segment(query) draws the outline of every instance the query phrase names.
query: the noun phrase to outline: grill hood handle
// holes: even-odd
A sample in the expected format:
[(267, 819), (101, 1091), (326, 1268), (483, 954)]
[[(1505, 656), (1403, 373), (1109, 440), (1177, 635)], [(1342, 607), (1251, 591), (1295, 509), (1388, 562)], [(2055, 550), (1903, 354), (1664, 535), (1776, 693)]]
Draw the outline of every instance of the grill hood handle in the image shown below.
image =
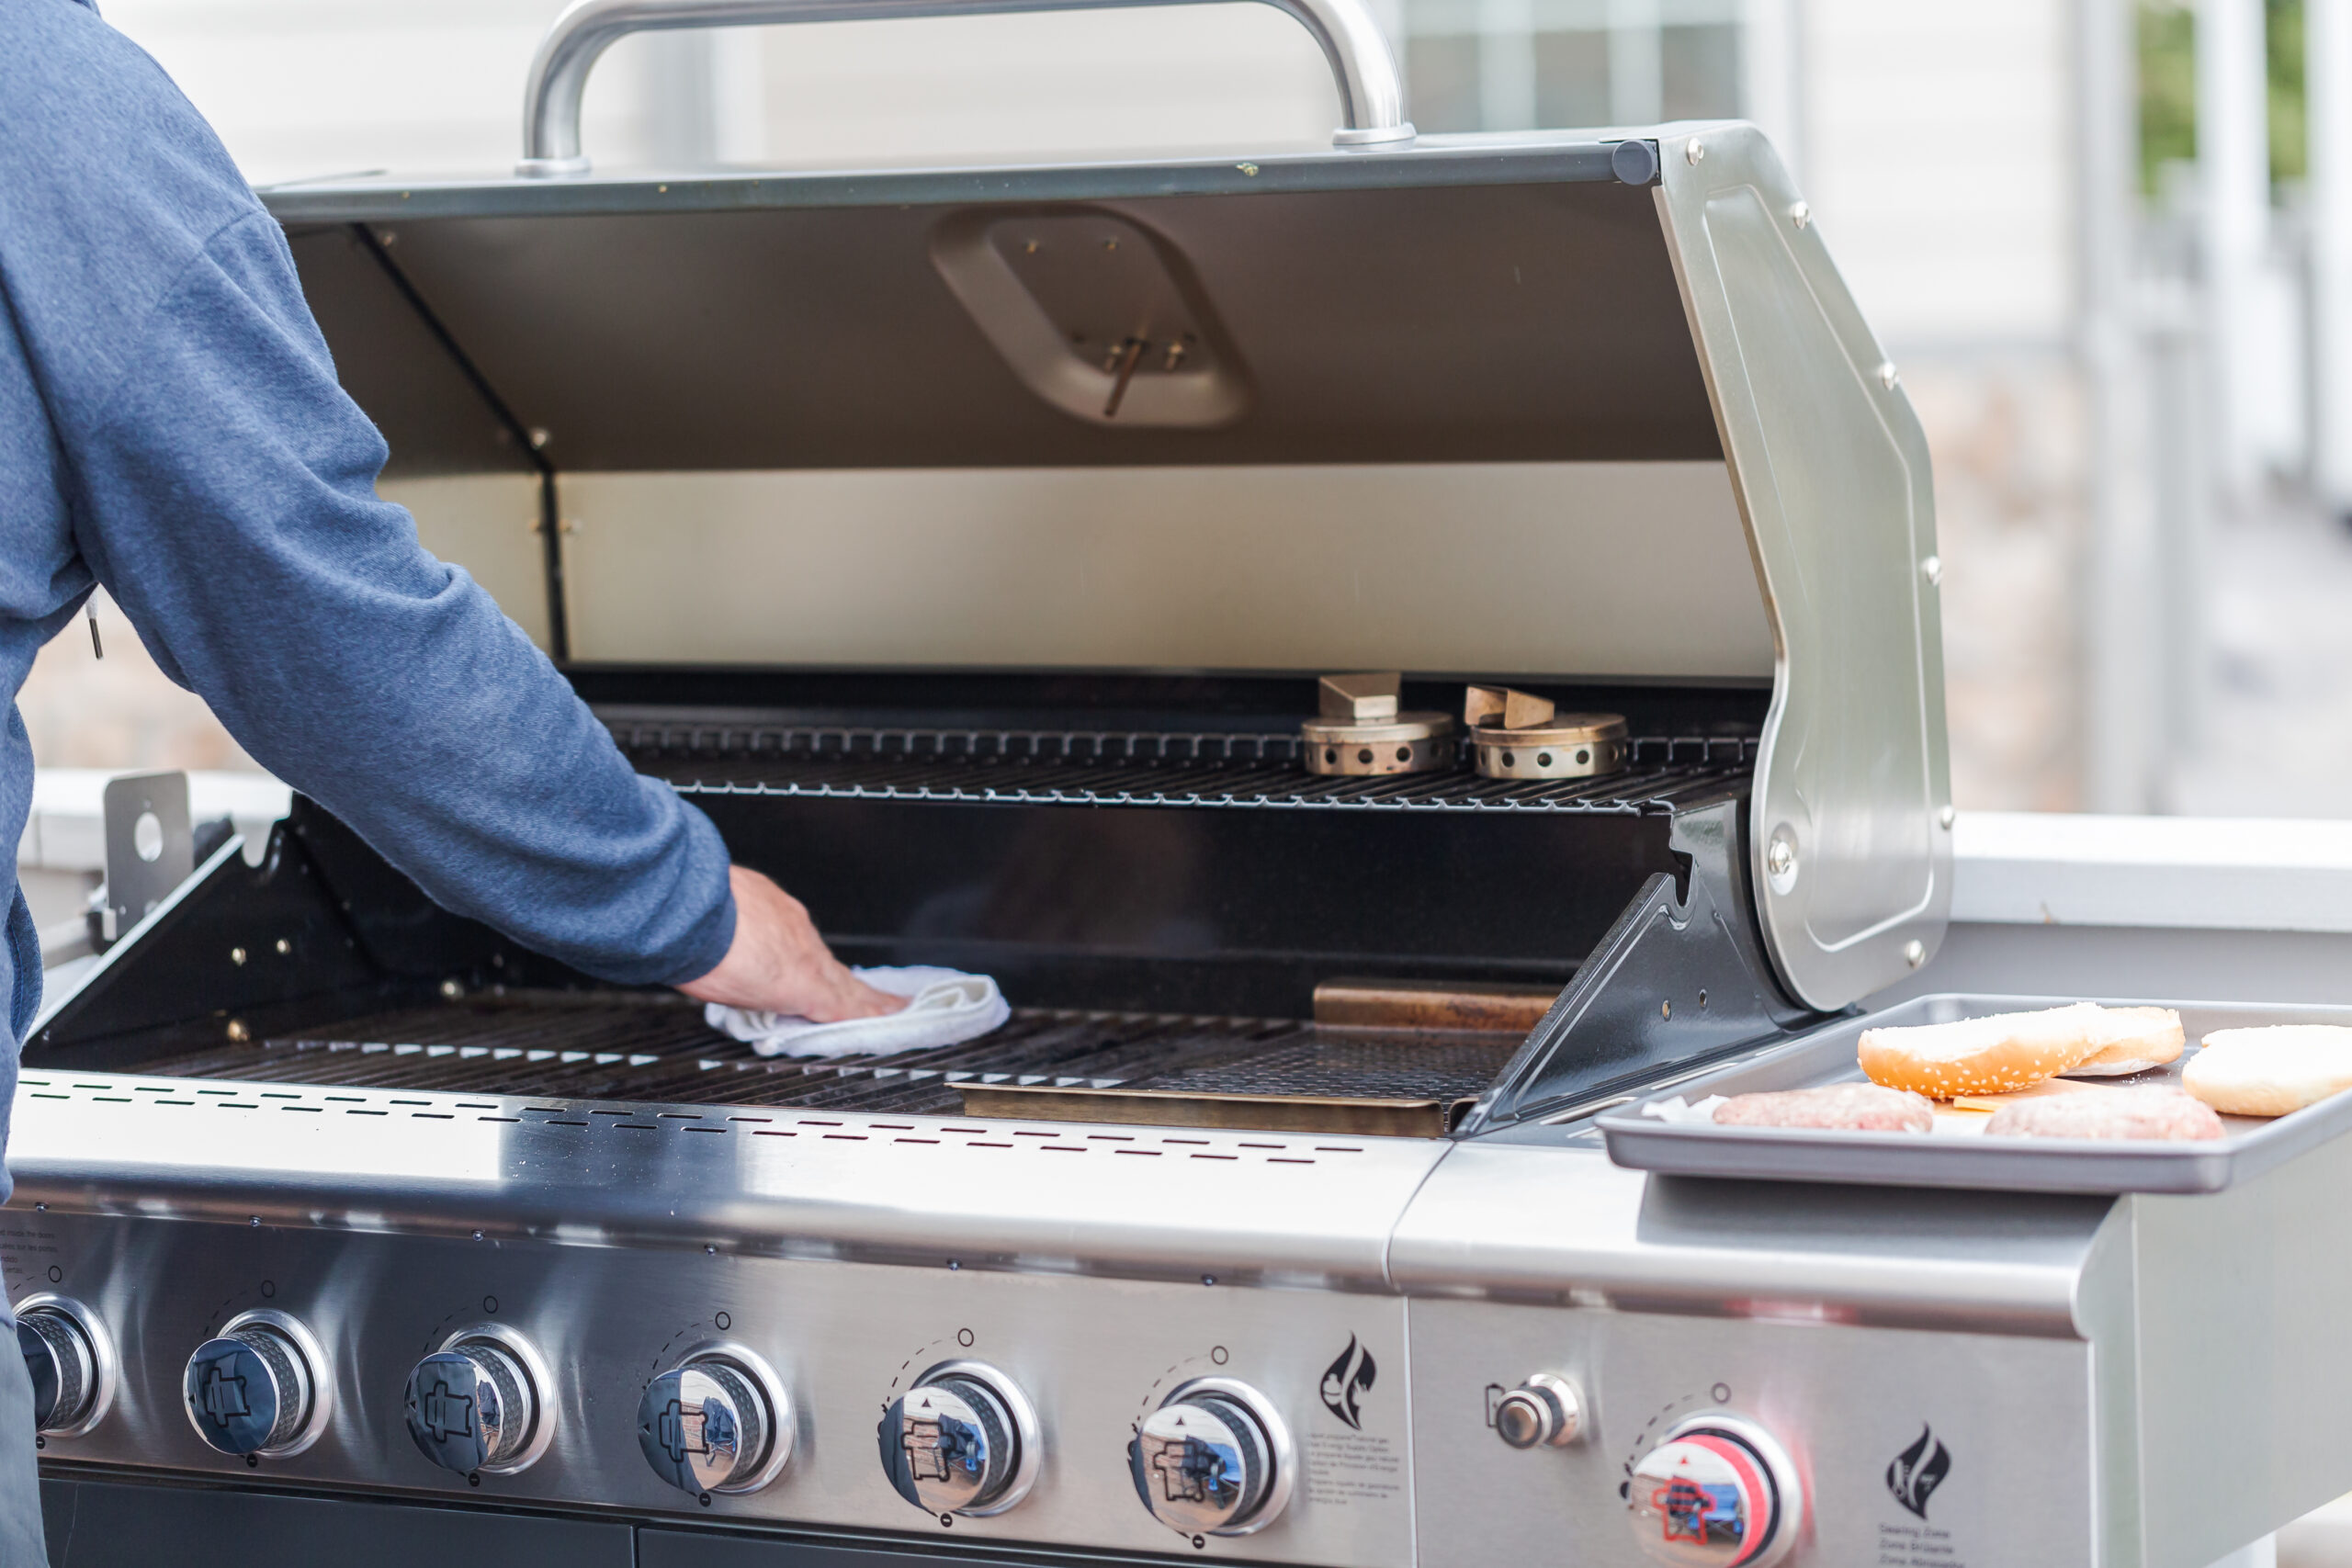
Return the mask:
[[(576, 0), (552, 23), (535, 54), (526, 83), (523, 157), (516, 173), (528, 177), (558, 178), (585, 175), (592, 165), (581, 148), (581, 104), (587, 77), (605, 48), (630, 33), (651, 30), (983, 14), (1124, 8), (1131, 6), (1204, 3), (1201, 0)], [(1364, 0), (1264, 0), (1295, 18), (1316, 38), (1329, 62), (1340, 93), (1344, 122), (1332, 140), (1340, 148), (1387, 148), (1410, 144), (1417, 132), (1405, 118), (1402, 81), (1389, 43)]]

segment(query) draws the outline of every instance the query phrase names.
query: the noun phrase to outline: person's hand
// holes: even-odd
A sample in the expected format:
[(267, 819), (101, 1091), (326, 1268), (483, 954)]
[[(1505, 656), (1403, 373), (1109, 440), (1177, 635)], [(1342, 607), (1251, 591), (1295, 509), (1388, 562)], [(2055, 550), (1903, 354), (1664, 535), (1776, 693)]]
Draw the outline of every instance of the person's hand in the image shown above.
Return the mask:
[(879, 991), (856, 979), (825, 945), (803, 906), (765, 875), (736, 864), (729, 872), (738, 919), (729, 953), (713, 971), (676, 987), (690, 998), (736, 1008), (804, 1017), (820, 1023), (888, 1014), (903, 1008), (906, 1000)]

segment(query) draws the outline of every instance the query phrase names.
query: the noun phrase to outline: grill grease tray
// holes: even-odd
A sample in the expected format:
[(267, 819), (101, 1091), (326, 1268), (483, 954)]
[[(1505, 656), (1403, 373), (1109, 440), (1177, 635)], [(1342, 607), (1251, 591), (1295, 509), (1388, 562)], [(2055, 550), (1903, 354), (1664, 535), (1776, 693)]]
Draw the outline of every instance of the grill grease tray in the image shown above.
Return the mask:
[(993, 1034), (959, 1045), (892, 1056), (817, 1060), (763, 1057), (705, 1025), (699, 1006), (661, 998), (508, 994), (352, 1018), (139, 1064), (136, 1071), (163, 1077), (698, 1105), (774, 1106), (939, 1115), (974, 1115), (1436, 1136), (1490, 1083), (1518, 1043), (1518, 1035), (1335, 1029), (1293, 1021), (1023, 1010)]

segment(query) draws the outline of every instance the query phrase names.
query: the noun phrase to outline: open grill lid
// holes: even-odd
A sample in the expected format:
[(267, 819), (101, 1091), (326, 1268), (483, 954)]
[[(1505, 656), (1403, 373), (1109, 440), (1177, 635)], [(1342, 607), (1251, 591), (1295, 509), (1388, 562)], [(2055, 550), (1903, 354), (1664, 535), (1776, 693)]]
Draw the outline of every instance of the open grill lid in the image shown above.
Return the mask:
[(1763, 136), (1732, 122), (1607, 141), (1427, 139), (1374, 152), (1018, 168), (300, 186), (270, 193), (348, 389), (391, 441), (387, 491), (413, 505), (427, 543), (469, 566), (558, 659), (578, 666), (1319, 671), (1388, 666), (1437, 674), (1772, 686), (1749, 811), (1750, 874), (1771, 959), (1793, 996), (1832, 1009), (1899, 978), (1936, 949), (1949, 911), (1949, 799), (1929, 463), (1917, 421)]

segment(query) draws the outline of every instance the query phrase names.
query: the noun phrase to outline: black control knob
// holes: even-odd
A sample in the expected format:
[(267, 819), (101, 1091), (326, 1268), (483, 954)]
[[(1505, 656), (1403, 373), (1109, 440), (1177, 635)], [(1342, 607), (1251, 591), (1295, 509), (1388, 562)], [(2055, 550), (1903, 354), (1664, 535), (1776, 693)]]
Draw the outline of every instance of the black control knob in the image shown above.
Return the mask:
[(461, 1474), (517, 1469), (526, 1460), (540, 1419), (537, 1388), (521, 1358), (502, 1344), (484, 1338), (466, 1339), (420, 1360), (408, 1378), (403, 1406), (409, 1430), (420, 1451), (436, 1465)]
[(640, 1400), (638, 1427), (640, 1447), (650, 1465), (664, 1482), (690, 1494), (749, 1491), (765, 1483), (779, 1467), (769, 1464), (775, 1450), (789, 1437), (779, 1432), (779, 1415), (749, 1371), (719, 1356), (698, 1356), (654, 1379)]
[(1224, 1377), (1192, 1380), (1172, 1391), (1159, 1407), (1139, 1422), (1128, 1447), (1131, 1476), (1142, 1504), (1160, 1522), (1184, 1535), (1241, 1536), (1266, 1527), (1284, 1509), (1291, 1490), (1293, 1461), (1285, 1426), (1269, 1403), (1250, 1386)]
[(67, 1433), (83, 1426), (92, 1416), (98, 1396), (99, 1365), (94, 1335), (78, 1315), (65, 1307), (43, 1304), (26, 1307), (17, 1314), (17, 1337), (32, 1387), (36, 1431), (42, 1434)]
[(1033, 1410), (1017, 1386), (994, 1369), (977, 1362), (954, 1361), (932, 1368), (888, 1407), (878, 1430), (881, 1461), (893, 1487), (909, 1502), (933, 1515), (991, 1516), (1015, 1506), (1028, 1492), (1039, 1463), (1040, 1439)]
[(230, 1455), (277, 1454), (289, 1450), (305, 1436), (317, 1397), (315, 1372), (305, 1347), (286, 1328), (266, 1322), (232, 1325), (221, 1336), (205, 1343), (190, 1357), (184, 1377), (184, 1394), (190, 1420), (202, 1439), (216, 1450)]

